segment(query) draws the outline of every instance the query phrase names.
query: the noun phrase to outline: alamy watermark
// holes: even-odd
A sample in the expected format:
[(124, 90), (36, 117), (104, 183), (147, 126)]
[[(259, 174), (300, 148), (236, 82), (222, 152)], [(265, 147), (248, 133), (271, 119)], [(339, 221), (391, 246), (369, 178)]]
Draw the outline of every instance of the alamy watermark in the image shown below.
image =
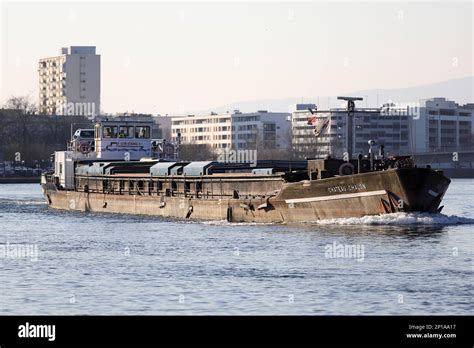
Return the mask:
[(365, 249), (363, 244), (340, 244), (335, 241), (331, 244), (327, 244), (325, 247), (325, 258), (355, 258), (359, 262), (364, 261), (365, 257)]
[(234, 150), (226, 148), (218, 150), (218, 154), (217, 161), (220, 163), (250, 163), (250, 167), (255, 167), (257, 163), (257, 150), (245, 149)]
[(46, 338), (50, 341), (55, 341), (56, 334), (55, 326), (54, 324), (50, 325), (31, 324), (27, 321), (26, 323), (18, 327), (18, 338)]
[(11, 259), (30, 258), (31, 261), (36, 262), (38, 259), (38, 244), (11, 244), (7, 242), (6, 244), (0, 244), (0, 259)]
[(58, 114), (66, 116), (85, 116), (89, 118), (93, 118), (97, 115), (96, 108), (96, 102), (59, 102), (57, 105)]
[(395, 103), (388, 99), (388, 102), (382, 105), (380, 109), (380, 114), (384, 116), (410, 116), (414, 119), (419, 119), (420, 115), (420, 108), (421, 106), (419, 102), (413, 102)]

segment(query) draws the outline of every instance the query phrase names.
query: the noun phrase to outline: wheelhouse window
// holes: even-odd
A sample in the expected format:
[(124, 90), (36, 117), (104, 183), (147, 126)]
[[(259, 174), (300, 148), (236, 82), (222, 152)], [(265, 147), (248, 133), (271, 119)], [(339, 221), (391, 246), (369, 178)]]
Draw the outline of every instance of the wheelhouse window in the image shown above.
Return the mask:
[(138, 126), (136, 127), (135, 128), (135, 137), (138, 138), (142, 138), (146, 139), (150, 138), (150, 127), (148, 126)]
[(81, 130), (79, 136), (81, 138), (93, 138), (94, 136), (94, 131), (92, 130)]
[(117, 136), (117, 126), (104, 126), (103, 129), (103, 137), (106, 138), (116, 138)]
[(134, 126), (120, 126), (119, 129), (118, 137), (121, 138), (134, 138)]

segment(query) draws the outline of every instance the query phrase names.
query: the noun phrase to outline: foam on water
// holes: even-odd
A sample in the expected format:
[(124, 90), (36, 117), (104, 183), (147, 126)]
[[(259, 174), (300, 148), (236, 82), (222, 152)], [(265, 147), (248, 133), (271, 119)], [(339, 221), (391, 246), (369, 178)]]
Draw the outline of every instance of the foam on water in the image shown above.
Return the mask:
[(40, 199), (36, 200), (34, 200), (28, 199), (30, 200), (22, 199), (0, 199), (0, 204), (22, 205), (46, 205), (46, 203), (45, 201)]
[(18, 201), (14, 201), (15, 204), (22, 205), (46, 205), (46, 202), (44, 201), (31, 201), (22, 200)]
[(470, 218), (460, 217), (453, 215), (450, 216), (442, 214), (416, 213), (406, 213), (400, 212), (396, 213), (361, 217), (328, 219), (315, 221), (315, 223), (323, 225), (451, 225), (470, 224), (474, 224), (474, 219)]
[(191, 223), (201, 223), (206, 225), (210, 225), (223, 226), (221, 225), (230, 226), (259, 226), (268, 225), (272, 225), (275, 223), (263, 222), (229, 222), (226, 220), (218, 220), (200, 221), (194, 220), (196, 221), (188, 221)]

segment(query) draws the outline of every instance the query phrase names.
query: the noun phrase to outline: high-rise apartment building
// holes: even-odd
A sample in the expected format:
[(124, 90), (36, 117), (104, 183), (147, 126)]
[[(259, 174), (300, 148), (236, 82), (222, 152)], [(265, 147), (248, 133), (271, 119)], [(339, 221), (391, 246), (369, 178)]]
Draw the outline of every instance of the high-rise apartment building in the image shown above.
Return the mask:
[(39, 112), (45, 114), (94, 116), (100, 114), (100, 55), (96, 54), (96, 48), (93, 46), (72, 46), (68, 48), (62, 48), (59, 56), (40, 59), (38, 71), (39, 75)]

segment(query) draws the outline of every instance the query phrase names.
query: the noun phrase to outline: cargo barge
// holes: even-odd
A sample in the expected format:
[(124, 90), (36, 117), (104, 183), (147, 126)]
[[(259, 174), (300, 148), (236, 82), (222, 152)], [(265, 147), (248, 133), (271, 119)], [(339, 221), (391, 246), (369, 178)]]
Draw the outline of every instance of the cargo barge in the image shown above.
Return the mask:
[(53, 172), (42, 174), (41, 183), (45, 199), (50, 208), (90, 212), (149, 215), (185, 219), (208, 220), (226, 220), (230, 222), (255, 222), (274, 223), (315, 221), (320, 219), (358, 217), (399, 212), (421, 212), (436, 213), (442, 210), (441, 201), (451, 181), (440, 172), (427, 167), (418, 169), (409, 156), (389, 157), (375, 156), (371, 150), (368, 155), (346, 160), (329, 158), (300, 161), (257, 161), (253, 163), (222, 163), (214, 161), (185, 162), (177, 160), (173, 145), (160, 140), (150, 140), (151, 124), (127, 118), (106, 118), (96, 120), (93, 139), (85, 141), (79, 137), (73, 139), (68, 150), (55, 152), (54, 159), (55, 167)]

